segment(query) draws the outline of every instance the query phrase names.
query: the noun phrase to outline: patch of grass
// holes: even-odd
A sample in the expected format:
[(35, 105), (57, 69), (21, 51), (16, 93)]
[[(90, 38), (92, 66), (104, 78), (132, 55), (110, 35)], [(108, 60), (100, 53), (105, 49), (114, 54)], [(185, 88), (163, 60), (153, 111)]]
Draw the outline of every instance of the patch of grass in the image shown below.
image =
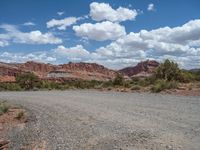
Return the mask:
[(21, 111), (17, 113), (16, 118), (16, 119), (21, 120), (23, 117), (24, 119), (25, 114), (24, 111)]
[(1, 102), (0, 105), (0, 115), (4, 114), (4, 113), (8, 112), (9, 108), (9, 104), (8, 106), (5, 102)]
[(151, 90), (152, 92), (157, 93), (162, 91), (166, 89), (174, 89), (178, 87), (178, 85), (176, 81), (171, 81), (159, 80), (152, 86)]

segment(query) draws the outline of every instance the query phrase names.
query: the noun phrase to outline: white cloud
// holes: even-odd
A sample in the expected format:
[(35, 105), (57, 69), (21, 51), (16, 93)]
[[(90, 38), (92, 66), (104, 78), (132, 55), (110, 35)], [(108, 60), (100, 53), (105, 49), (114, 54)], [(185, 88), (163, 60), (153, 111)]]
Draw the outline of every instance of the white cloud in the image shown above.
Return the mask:
[[(173, 28), (167, 27), (157, 29), (149, 31), (142, 30), (138, 33), (134, 33), (132, 32), (127, 35), (122, 37), (108, 45), (100, 48), (96, 50), (96, 53), (101, 56), (102, 61), (104, 64), (108, 61), (105, 60), (112, 60), (118, 62), (126, 60), (133, 59), (133, 61), (128, 62), (138, 62), (145, 59), (150, 58), (155, 59), (159, 61), (165, 58), (172, 58), (182, 66), (188, 67), (189, 66), (193, 68), (196, 67), (200, 67), (200, 47), (199, 43), (200, 39), (200, 20), (192, 20), (182, 26)], [(107, 65), (112, 67), (116, 66), (114, 65), (108, 63)], [(122, 66), (121, 64), (117, 64), (118, 67)]]
[(8, 45), (8, 43), (12, 42), (17, 43), (34, 44), (57, 44), (62, 43), (62, 39), (55, 37), (52, 33), (48, 32), (47, 33), (43, 33), (38, 30), (27, 32), (21, 32), (17, 27), (13, 25), (3, 24), (4, 25), (0, 25), (0, 29), (1, 28), (6, 31), (6, 33), (0, 34), (0, 40), (1, 42), (4, 41), (4, 45), (2, 44), (4, 46)]
[(6, 52), (1, 52), (0, 55), (0, 61), (9, 63), (14, 62), (19, 62), (17, 63), (22, 62), (20, 63), (24, 62), (32, 60), (32, 61), (43, 62), (47, 62), (51, 63), (56, 61), (56, 58), (48, 55), (46, 52), (42, 52), (26, 53), (28, 54), (24, 53), (14, 53), (8, 52), (4, 51)]
[(63, 12), (57, 12), (58, 15), (61, 16), (65, 13)]
[(148, 5), (147, 10), (150, 11), (155, 11), (155, 8), (153, 3), (152, 3)]
[[(175, 27), (164, 27), (148, 31), (146, 30), (142, 30), (136, 33), (132, 32), (128, 34), (122, 34), (121, 36), (117, 36), (116, 29), (110, 28), (116, 25), (121, 25), (107, 21), (100, 23), (92, 24), (83, 24), (79, 26), (75, 26), (73, 27), (77, 34), (82, 37), (90, 39), (101, 40), (112, 39), (116, 39), (109, 44), (96, 49), (97, 50), (91, 51), (86, 49), (81, 45), (77, 45), (73, 47), (66, 47), (62, 45), (59, 46), (50, 53), (45, 55), (50, 59), (44, 59), (47, 57), (40, 57), (40, 59), (49, 60), (54, 60), (58, 61), (60, 60), (94, 62), (104, 65), (107, 67), (115, 69), (119, 69), (123, 67), (134, 65), (142, 60), (150, 59), (154, 59), (158, 61), (162, 61), (167, 58), (171, 59), (177, 62), (181, 67), (188, 68), (200, 68), (200, 19), (196, 20), (192, 20), (188, 22), (181, 26)], [(24, 55), (17, 56), (13, 55), (9, 57), (4, 56), (0, 57), (0, 61), (4, 60), (15, 59), (19, 58), (23, 60), (31, 58), (31, 54), (25, 57)], [(0, 39), (6, 40), (10, 38), (10, 36), (0, 34)], [(13, 25), (6, 28), (9, 32), (13, 30)], [(109, 28), (107, 25), (101, 25), (106, 22), (109, 24)], [(35, 53), (33, 55), (37, 56)], [(48, 56), (53, 56), (52, 58)]]
[(76, 35), (81, 37), (90, 39), (98, 41), (113, 40), (114, 40), (120, 37), (125, 35), (126, 33), (125, 28), (117, 23), (113, 23), (109, 21), (107, 21), (103, 22), (94, 24), (88, 23), (81, 24), (80, 26), (73, 26), (73, 29), (76, 33)]
[(108, 20), (114, 22), (119, 22), (129, 20), (133, 20), (135, 19), (137, 15), (137, 11), (133, 9), (133, 10), (126, 8), (120, 7), (115, 10), (110, 5), (106, 3), (102, 3), (92, 2), (90, 5), (90, 15), (93, 20), (98, 21)]
[(77, 45), (74, 47), (72, 47), (68, 48), (62, 45), (59, 46), (53, 51), (61, 57), (67, 58), (68, 61), (81, 61), (87, 58), (87, 60), (90, 54), (89, 51), (85, 50), (82, 45)]
[(0, 42), (0, 47), (4, 47), (9, 45), (9, 42), (4, 40), (3, 40), (1, 41)]
[(66, 28), (74, 24), (76, 24), (77, 21), (81, 19), (82, 18), (71, 17), (70, 17), (63, 19), (59, 20), (53, 19), (47, 22), (47, 28), (51, 28), (55, 27), (60, 30), (66, 30)]
[(35, 26), (36, 24), (32, 22), (28, 21), (30, 22), (26, 22), (22, 25), (27, 26)]

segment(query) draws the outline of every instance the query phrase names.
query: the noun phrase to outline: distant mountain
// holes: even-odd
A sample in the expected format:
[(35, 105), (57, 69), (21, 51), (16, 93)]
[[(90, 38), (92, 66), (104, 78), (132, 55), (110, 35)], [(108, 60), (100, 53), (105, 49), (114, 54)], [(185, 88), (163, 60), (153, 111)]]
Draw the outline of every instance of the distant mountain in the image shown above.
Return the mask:
[(198, 68), (194, 69), (190, 69), (189, 71), (195, 73), (200, 72), (200, 69), (196, 69)]
[(4, 63), (0, 62), (0, 80), (3, 81), (8, 81), (17, 75), (20, 74), (28, 72), (32, 72), (33, 73), (42, 79), (48, 78), (65, 77), (75, 78), (89, 80), (94, 80), (92, 79), (99, 80), (105, 80), (112, 79), (116, 76), (117, 72), (113, 70), (107, 68), (101, 65), (94, 63), (82, 63), (84, 62), (76, 63), (71, 63), (59, 65), (56, 65), (41, 63), (30, 61), (29, 61), (25, 63)]
[(152, 60), (146, 60), (148, 61), (144, 61), (139, 63), (135, 66), (129, 67), (124, 68), (118, 71), (124, 75), (131, 77), (134, 76), (148, 76), (152, 74), (159, 65), (160, 64), (156, 61)]

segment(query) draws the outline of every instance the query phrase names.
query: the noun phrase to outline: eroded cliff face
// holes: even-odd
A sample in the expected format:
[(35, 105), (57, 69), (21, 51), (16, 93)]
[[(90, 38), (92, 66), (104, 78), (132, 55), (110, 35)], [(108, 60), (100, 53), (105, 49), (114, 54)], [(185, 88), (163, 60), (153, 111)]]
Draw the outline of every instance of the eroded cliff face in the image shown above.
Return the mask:
[(154, 71), (159, 65), (159, 63), (155, 61), (150, 60), (146, 60), (148, 61), (141, 62), (136, 65), (136, 66), (132, 67), (128, 67), (117, 71), (109, 69), (101, 65), (94, 63), (86, 63), (82, 62), (78, 63), (72, 63), (57, 65), (41, 63), (30, 61), (29, 61), (25, 63), (11, 63), (13, 64), (5, 63), (0, 63), (0, 80), (1, 82), (8, 81), (14, 81), (15, 77), (19, 74), (25, 73), (27, 72), (31, 72), (38, 76), (38, 77), (42, 79), (46, 79), (48, 78), (50, 73), (57, 74), (55, 73), (65, 74), (71, 78), (89, 80), (99, 80), (103, 81), (107, 80), (114, 79), (117, 73), (121, 73), (126, 76), (130, 77), (135, 76), (146, 76), (151, 75)]
[(146, 60), (148, 61), (144, 61), (139, 63), (135, 66), (131, 67), (129, 67), (119, 70), (120, 73), (121, 71), (121, 73), (130, 77), (138, 75), (138, 77), (141, 73), (141, 75), (145, 75), (148, 76), (152, 74), (159, 65), (160, 64), (156, 61), (152, 60)]
[(22, 73), (31, 72), (33, 73), (42, 79), (44, 78), (48, 78), (48, 74), (55, 71), (56, 72), (62, 70), (62, 72), (67, 72), (65, 73), (71, 74), (71, 77), (79, 79), (92, 80), (106, 80), (113, 79), (115, 76), (117, 72), (113, 70), (111, 70), (101, 65), (100, 65), (93, 63), (82, 63), (84, 62), (78, 63), (73, 63), (58, 65), (56, 65), (41, 63), (30, 61), (29, 62), (16, 64), (0, 63), (0, 74), (2, 81), (6, 76), (6, 79), (17, 76), (17, 75)]

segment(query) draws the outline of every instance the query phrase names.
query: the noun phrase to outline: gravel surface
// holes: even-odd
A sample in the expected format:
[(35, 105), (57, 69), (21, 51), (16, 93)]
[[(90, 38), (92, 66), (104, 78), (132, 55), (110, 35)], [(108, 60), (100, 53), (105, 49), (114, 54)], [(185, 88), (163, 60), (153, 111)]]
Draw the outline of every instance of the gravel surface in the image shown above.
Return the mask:
[(10, 149), (20, 149), (25, 143), (28, 147), (32, 143), (39, 145), (45, 149), (52, 150), (57, 149), (90, 150), (121, 150), (142, 150), (146, 149), (155, 150), (176, 150), (180, 149), (189, 150), (200, 150), (200, 97), (189, 97), (141, 93), (143, 94), (135, 93), (105, 92), (100, 92), (91, 90), (73, 91), (51, 91), (29, 92), (0, 92), (0, 99), (6, 100), (23, 106), (29, 111), (29, 121), (25, 128), (18, 130), (11, 130), (8, 135), (11, 140)]

